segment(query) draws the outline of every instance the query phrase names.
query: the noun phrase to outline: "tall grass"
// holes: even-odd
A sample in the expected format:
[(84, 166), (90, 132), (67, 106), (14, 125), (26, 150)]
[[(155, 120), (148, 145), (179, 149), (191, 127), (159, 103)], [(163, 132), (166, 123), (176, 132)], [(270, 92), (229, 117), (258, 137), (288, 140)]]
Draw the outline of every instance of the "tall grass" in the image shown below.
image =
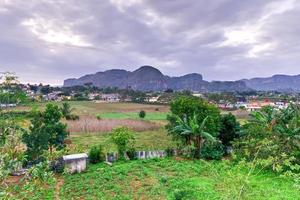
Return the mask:
[(155, 130), (159, 129), (161, 125), (160, 125), (156, 123), (147, 121), (130, 119), (104, 119), (98, 120), (97, 118), (89, 116), (84, 116), (79, 119), (81, 120), (71, 121), (67, 121), (68, 129), (71, 133), (80, 133), (101, 132), (108, 132), (112, 130), (114, 128), (122, 126), (125, 126), (135, 131), (142, 131)]

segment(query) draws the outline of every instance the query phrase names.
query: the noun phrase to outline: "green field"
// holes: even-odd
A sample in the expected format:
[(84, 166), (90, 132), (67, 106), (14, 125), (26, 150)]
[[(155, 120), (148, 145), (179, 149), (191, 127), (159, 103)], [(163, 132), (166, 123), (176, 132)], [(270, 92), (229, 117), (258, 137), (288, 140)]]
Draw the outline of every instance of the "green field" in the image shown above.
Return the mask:
[[(68, 101), (72, 108), (74, 108), (74, 113), (78, 115), (94, 115), (105, 113), (113, 113), (118, 112), (125, 113), (132, 112), (137, 113), (142, 110), (146, 111), (147, 112), (158, 112), (162, 113), (170, 111), (169, 110), (169, 106), (159, 105), (140, 104), (136, 103), (97, 103), (90, 101)], [(26, 106), (21, 106), (14, 109), (19, 110), (29, 110), (33, 107), (41, 108), (43, 109), (47, 103), (33, 103)], [(50, 102), (60, 106), (65, 102)]]
[[(136, 140), (135, 148), (138, 150), (163, 150), (169, 147), (175, 147), (175, 143), (172, 141), (171, 137), (167, 135), (167, 133), (165, 129), (161, 128), (161, 129), (154, 131), (133, 132)], [(88, 150), (91, 146), (100, 144), (104, 147), (107, 152), (114, 151), (116, 151), (115, 147), (113, 146), (109, 140), (109, 133), (92, 133), (88, 134), (80, 133), (78, 134), (73, 134), (71, 135), (72, 143), (86, 151), (88, 151)]]
[[(138, 112), (109, 112), (107, 113), (99, 114), (100, 117), (104, 119), (140, 119), (139, 114)], [(167, 114), (166, 112), (146, 112), (146, 116), (145, 116), (144, 120), (166, 120)]]

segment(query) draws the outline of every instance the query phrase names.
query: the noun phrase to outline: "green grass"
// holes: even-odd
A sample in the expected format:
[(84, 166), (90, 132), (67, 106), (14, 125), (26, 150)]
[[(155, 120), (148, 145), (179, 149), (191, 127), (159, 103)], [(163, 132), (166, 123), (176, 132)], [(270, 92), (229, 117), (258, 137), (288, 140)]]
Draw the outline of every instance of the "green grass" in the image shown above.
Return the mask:
[[(74, 114), (81, 115), (95, 115), (104, 113), (123, 112), (134, 112), (138, 113), (140, 110), (144, 110), (147, 112), (168, 112), (169, 110), (169, 106), (159, 105), (140, 104), (136, 103), (122, 103), (124, 102), (118, 103), (96, 103), (92, 101), (68, 101), (68, 102), (74, 110)], [(16, 110), (29, 110), (33, 107), (35, 107), (43, 109), (47, 103), (39, 103), (35, 102), (30, 104), (26, 106), (21, 106), (13, 109)], [(64, 102), (50, 102), (61, 107)]]
[[(171, 159), (162, 159), (142, 160), (125, 162), (118, 162), (111, 167), (104, 164), (90, 165), (86, 173), (64, 176), (64, 183), (60, 190), (60, 199), (160, 199), (186, 199), (190, 200), (203, 199), (207, 199), (211, 200), (218, 199), (240, 199), (251, 200), (272, 199), (270, 200), (289, 199), (293, 200), (300, 198), (300, 191), (295, 188), (292, 181), (284, 178), (280, 178), (269, 172), (263, 172), (258, 175), (250, 175), (248, 181), (246, 181), (248, 169), (242, 169), (229, 164), (225, 164), (226, 161), (212, 162), (207, 162), (199, 160), (195, 161), (188, 161), (184, 160), (178, 161)], [(239, 195), (243, 185), (245, 186), (243, 192)]]
[[(168, 136), (166, 130), (164, 128), (154, 131), (133, 132), (136, 139), (136, 143), (135, 148), (139, 150), (152, 150), (165, 149), (169, 147), (174, 147), (175, 145), (170, 136)], [(104, 146), (107, 151), (111, 151), (116, 150), (109, 140), (109, 133), (93, 133), (87, 134), (81, 133), (79, 134), (71, 134), (72, 143), (80, 147), (85, 151), (88, 151), (93, 145), (97, 145), (100, 144)]]
[[(122, 112), (124, 113), (118, 112), (107, 112), (109, 113), (105, 113), (99, 114), (100, 117), (104, 119), (140, 119), (139, 114), (139, 112)], [(146, 116), (145, 116), (144, 120), (166, 120), (167, 114), (166, 112), (146, 112)]]

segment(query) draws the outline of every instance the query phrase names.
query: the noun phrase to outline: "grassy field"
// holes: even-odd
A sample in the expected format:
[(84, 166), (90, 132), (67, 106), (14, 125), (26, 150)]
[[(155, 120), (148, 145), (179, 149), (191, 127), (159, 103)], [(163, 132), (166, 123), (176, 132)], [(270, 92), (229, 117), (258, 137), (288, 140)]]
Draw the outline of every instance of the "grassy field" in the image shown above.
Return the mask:
[[(139, 114), (138, 112), (108, 112), (106, 113), (100, 114), (100, 117), (104, 119), (140, 119)], [(146, 112), (146, 116), (145, 116), (144, 120), (166, 120), (167, 114), (167, 112)]]
[[(136, 143), (135, 148), (138, 150), (163, 150), (169, 147), (175, 147), (175, 143), (172, 140), (170, 136), (168, 136), (166, 130), (162, 128), (159, 129), (154, 131), (150, 131), (134, 132), (135, 140), (136, 138)], [(112, 151), (116, 151), (115, 147), (113, 146), (109, 140), (109, 133), (90, 133), (86, 134), (82, 133), (76, 133), (78, 134), (73, 134), (71, 135), (72, 143), (77, 146), (82, 148), (83, 150), (87, 151), (91, 146), (100, 144), (104, 146), (105, 150), (108, 152)]]
[[(137, 113), (142, 110), (146, 111), (147, 112), (157, 112), (164, 113), (169, 111), (169, 106), (159, 105), (140, 104), (134, 103), (97, 103), (90, 101), (68, 101), (72, 108), (74, 108), (74, 113), (81, 116), (84, 115), (89, 115), (96, 116), (97, 114), (110, 113), (117, 113), (115, 112), (124, 113), (129, 113), (127, 112)], [(29, 110), (33, 107), (41, 108), (43, 109), (45, 107), (46, 103), (33, 103), (26, 106), (21, 106), (14, 109), (19, 110)], [(65, 102), (51, 102), (59, 106), (60, 106)]]
[[(167, 134), (163, 127), (167, 124), (166, 117), (169, 112), (169, 106), (159, 105), (154, 105), (130, 103), (97, 103), (90, 101), (70, 101), (69, 103), (74, 110), (74, 114), (80, 115), (80, 120), (74, 121), (64, 121), (68, 126), (70, 133), (72, 144), (83, 148), (86, 152), (92, 145), (99, 144), (106, 144), (109, 133), (114, 127), (126, 126), (134, 131), (137, 141), (137, 148), (140, 149), (144, 148), (147, 149), (163, 149), (173, 145), (171, 138)], [(41, 109), (45, 108), (46, 103), (35, 103), (25, 107), (18, 107), (14, 110), (29, 110), (33, 107), (41, 108)], [(237, 116), (240, 122), (244, 123), (248, 115), (248, 113), (244, 111), (234, 111), (233, 114)], [(146, 115), (145, 119), (140, 119), (138, 113), (142, 110), (146, 111)], [(63, 102), (52, 102), (60, 107)], [(95, 117), (99, 115), (101, 118), (100, 120)], [(223, 114), (227, 113), (225, 110)]]
[(293, 182), (286, 179), (277, 177), (271, 173), (265, 172), (258, 175), (253, 175), (247, 176), (248, 170), (239, 168), (223, 162), (214, 162), (179, 160), (170, 159), (161, 159), (132, 161), (125, 163), (119, 162), (111, 167), (104, 164), (90, 165), (87, 173), (73, 175), (71, 176), (67, 175), (63, 177), (63, 183), (60, 189), (59, 199), (143, 199), (147, 200), (170, 199), (202, 200), (233, 199), (257, 200), (268, 199), (276, 200), (287, 199), (295, 200), (300, 198), (300, 191), (293, 187)]

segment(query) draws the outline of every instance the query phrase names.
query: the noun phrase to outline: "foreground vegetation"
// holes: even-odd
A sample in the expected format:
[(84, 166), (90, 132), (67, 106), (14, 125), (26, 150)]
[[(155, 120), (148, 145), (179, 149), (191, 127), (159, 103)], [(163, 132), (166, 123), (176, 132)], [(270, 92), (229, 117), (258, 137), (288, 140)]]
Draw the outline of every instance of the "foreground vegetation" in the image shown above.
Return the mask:
[(188, 200), (221, 199), (248, 199), (255, 200), (268, 199), (277, 200), (284, 199), (289, 200), (299, 199), (300, 191), (295, 189), (293, 181), (287, 178), (281, 178), (271, 172), (259, 172), (257, 171), (253, 174), (248, 174), (250, 169), (242, 165), (234, 165), (228, 161), (218, 161), (186, 160), (171, 158), (162, 159), (142, 160), (126, 162), (118, 162), (111, 167), (105, 164), (90, 165), (86, 173), (71, 175), (58, 176), (55, 182), (48, 181), (48, 190), (36, 190), (32, 197), (34, 185), (16, 186), (12, 187), (10, 191), (15, 192), (14, 199), (46, 199), (131, 199), (184, 199)]

